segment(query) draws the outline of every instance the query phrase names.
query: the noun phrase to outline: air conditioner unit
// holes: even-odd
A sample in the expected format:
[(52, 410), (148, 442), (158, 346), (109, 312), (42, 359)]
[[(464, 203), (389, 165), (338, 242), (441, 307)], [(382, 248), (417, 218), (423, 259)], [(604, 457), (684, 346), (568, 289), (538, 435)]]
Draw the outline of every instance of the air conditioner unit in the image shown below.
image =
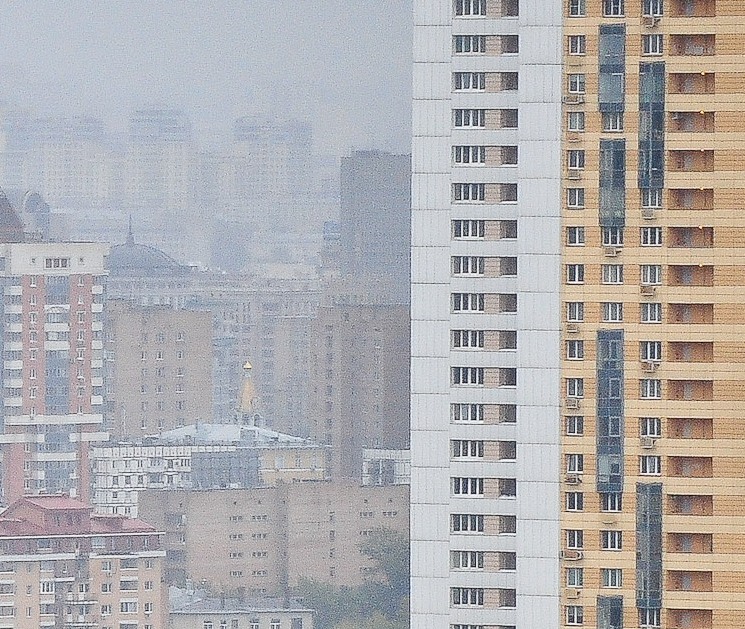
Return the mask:
[(651, 360), (642, 360), (642, 370), (646, 372), (653, 372), (657, 370), (659, 363), (655, 361)]
[(577, 588), (566, 588), (565, 593), (565, 598), (568, 599), (576, 599), (580, 597), (581, 590)]
[(612, 246), (605, 246), (604, 249), (604, 255), (607, 257), (615, 257), (620, 253), (620, 249), (616, 247)]
[(654, 28), (659, 24), (660, 20), (660, 16), (643, 16), (643, 25), (647, 28)]
[(656, 216), (655, 214), (655, 210), (652, 208), (642, 208), (642, 218), (645, 220), (654, 220)]
[(582, 94), (576, 94), (572, 93), (574, 94), (569, 94), (564, 96), (562, 100), (564, 104), (575, 105), (585, 104), (585, 96)]
[(672, 112), (671, 115), (671, 119), (676, 121), (681, 119), (681, 113), (679, 112)]
[(601, 520), (604, 525), (610, 526), (614, 526), (618, 524), (618, 519), (614, 517), (610, 517), (606, 514)]
[(580, 134), (576, 132), (568, 132), (567, 135), (567, 141), (571, 143), (575, 143), (580, 142), (581, 138)]
[(647, 436), (643, 436), (640, 440), (641, 444), (641, 447), (645, 449), (649, 449), (654, 448), (655, 444), (655, 439), (652, 437)]
[(575, 168), (569, 168), (567, 178), (573, 180), (577, 180), (581, 179), (582, 175), (582, 173), (581, 169)]
[(560, 558), (568, 561), (577, 561), (583, 559), (583, 554), (581, 550), (569, 549), (563, 549), (560, 554)]
[(576, 474), (568, 474), (565, 479), (566, 483), (569, 484), (574, 485), (581, 484), (582, 480), (580, 476)]
[(580, 399), (578, 398), (571, 397), (566, 399), (565, 404), (567, 408), (572, 409), (576, 409), (580, 408)]
[(640, 286), (640, 291), (641, 295), (646, 296), (654, 296), (656, 292), (656, 287), (652, 285), (646, 284), (644, 284)]
[(569, 323), (566, 325), (566, 329), (567, 333), (575, 334), (580, 332), (580, 326), (576, 323)]

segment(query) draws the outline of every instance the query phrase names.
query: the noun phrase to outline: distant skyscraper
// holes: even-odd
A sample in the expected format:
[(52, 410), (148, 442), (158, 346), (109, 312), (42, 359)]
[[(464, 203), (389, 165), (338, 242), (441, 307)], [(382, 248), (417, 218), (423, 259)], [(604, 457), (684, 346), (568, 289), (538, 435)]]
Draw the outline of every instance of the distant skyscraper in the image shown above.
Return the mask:
[(397, 155), (376, 151), (357, 151), (342, 158), (340, 185), (341, 202), (340, 217), (341, 236), (340, 240), (342, 273), (353, 279), (355, 290), (361, 293), (368, 289), (399, 303), (407, 303), (409, 299), (409, 273), (411, 209), (411, 158), (407, 155)]

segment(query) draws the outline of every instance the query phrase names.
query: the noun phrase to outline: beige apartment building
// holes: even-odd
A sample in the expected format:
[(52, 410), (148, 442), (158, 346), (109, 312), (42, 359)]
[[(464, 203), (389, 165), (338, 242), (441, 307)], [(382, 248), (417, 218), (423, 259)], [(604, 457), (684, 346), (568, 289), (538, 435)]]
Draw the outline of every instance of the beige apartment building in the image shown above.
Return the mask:
[(305, 578), (338, 585), (353, 586), (362, 582), (372, 569), (372, 564), (360, 551), (358, 544), (375, 530), (382, 527), (408, 532), (408, 486), (364, 487), (352, 482), (306, 482), (281, 485), (273, 488), (200, 491), (145, 491), (139, 497), (139, 514), (166, 531), (165, 541), (168, 560), (165, 577), (168, 584), (204, 584), (213, 592), (238, 593), (250, 596), (283, 595)]
[(134, 438), (155, 434), (200, 421), (209, 423), (212, 418), (212, 315), (206, 311), (176, 310), (166, 306), (140, 306), (124, 300), (111, 300), (107, 316), (106, 352), (107, 356), (107, 401), (106, 424), (112, 437), (118, 439)]
[(160, 545), (161, 534), (144, 522), (123, 517), (94, 515), (88, 505), (63, 495), (23, 497), (9, 506), (0, 516), (0, 624), (3, 629), (22, 629), (95, 627), (99, 629), (165, 629), (167, 620), (167, 595), (162, 580), (162, 564), (165, 554)]
[(745, 399), (743, 304), (745, 292), (745, 218), (740, 207), (745, 187), (742, 171), (745, 143), (741, 128), (745, 107), (744, 36), (745, 3), (725, 0), (574, 0), (564, 3), (564, 54), (563, 351), (562, 597), (563, 625), (596, 626), (600, 629), (675, 627), (715, 628), (740, 627), (745, 621), (745, 555), (742, 548), (743, 508), (741, 408)]

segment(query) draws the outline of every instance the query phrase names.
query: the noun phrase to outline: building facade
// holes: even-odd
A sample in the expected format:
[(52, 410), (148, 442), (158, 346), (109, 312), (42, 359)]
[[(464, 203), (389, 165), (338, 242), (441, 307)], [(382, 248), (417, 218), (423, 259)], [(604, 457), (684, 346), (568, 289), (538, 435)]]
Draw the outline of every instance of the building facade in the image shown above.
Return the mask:
[(381, 487), (363, 487), (353, 482), (297, 482), (268, 488), (201, 491), (148, 491), (140, 495), (140, 516), (165, 529), (168, 563), (166, 579), (169, 584), (204, 583), (212, 592), (239, 593), (251, 597), (268, 595), (284, 596), (304, 578), (330, 584), (356, 586), (372, 573), (373, 563), (359, 551), (359, 543), (378, 528), (408, 531), (408, 487), (404, 485)]
[(212, 377), (213, 373), (212, 336), (212, 314), (208, 311), (178, 310), (165, 306), (141, 306), (122, 300), (110, 300), (107, 315), (106, 346), (107, 394), (106, 426), (112, 436), (118, 439), (135, 438), (155, 434), (200, 421), (209, 423), (212, 419)]
[(169, 629), (313, 629), (313, 611), (299, 606), (293, 607), (282, 605), (283, 601), (276, 600), (256, 601), (246, 601), (239, 599), (213, 598), (206, 598), (171, 607), (169, 615)]
[(581, 624), (610, 629), (625, 627), (734, 627), (743, 624), (744, 564), (737, 541), (741, 515), (742, 432), (737, 428), (743, 393), (743, 277), (741, 271), (745, 226), (741, 213), (743, 139), (739, 132), (745, 82), (741, 64), (745, 41), (736, 27), (745, 16), (743, 3), (720, 0), (566, 2), (564, 35), (563, 278), (563, 364), (562, 559), (563, 625)]
[(563, 1), (534, 0), (414, 0), (414, 64), (412, 218), (411, 514), (412, 574), (411, 629), (555, 627), (559, 617), (559, 362), (560, 246), (561, 33)]
[(0, 438), (3, 460), (3, 498), (6, 504), (25, 494), (65, 491), (86, 500), (89, 484), (89, 444), (108, 438), (103, 429), (103, 381), (102, 356), (106, 245), (90, 243), (13, 242), (0, 245), (4, 291), (3, 304), (4, 335), (3, 340), (3, 429)]
[(144, 522), (120, 517), (95, 516), (88, 505), (63, 495), (21, 498), (6, 509), (0, 518), (0, 628), (19, 629), (97, 627), (101, 629), (165, 629), (167, 620), (167, 595), (162, 580), (162, 564), (165, 553), (160, 548), (160, 533)]

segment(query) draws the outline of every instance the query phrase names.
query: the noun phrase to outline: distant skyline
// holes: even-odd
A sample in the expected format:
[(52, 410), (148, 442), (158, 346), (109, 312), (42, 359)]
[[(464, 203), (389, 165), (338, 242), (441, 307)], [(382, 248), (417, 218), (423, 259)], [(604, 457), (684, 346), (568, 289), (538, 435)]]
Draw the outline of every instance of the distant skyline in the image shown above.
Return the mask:
[(233, 122), (238, 116), (256, 114), (308, 120), (313, 126), (316, 152), (342, 154), (353, 148), (409, 153), (411, 81), (411, 0), (223, 0), (213, 3), (168, 0), (121, 0), (116, 3), (64, 0), (53, 3), (43, 2), (6, 3), (0, 7), (0, 38), (5, 44), (0, 66), (0, 102), (10, 108), (25, 108), (40, 116), (99, 116), (113, 132), (125, 132), (130, 110), (155, 105), (183, 108), (192, 119), (198, 140), (207, 146), (229, 140)]

